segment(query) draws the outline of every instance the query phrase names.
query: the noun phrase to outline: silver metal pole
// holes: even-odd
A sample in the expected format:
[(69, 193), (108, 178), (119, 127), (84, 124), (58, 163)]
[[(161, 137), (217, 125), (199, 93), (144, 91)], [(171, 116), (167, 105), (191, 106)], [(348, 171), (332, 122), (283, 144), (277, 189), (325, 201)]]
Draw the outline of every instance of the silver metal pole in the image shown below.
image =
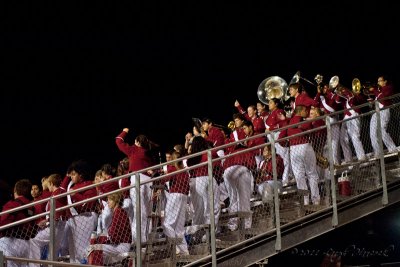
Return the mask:
[(211, 150), (207, 150), (208, 168), (208, 176), (209, 182), (208, 191), (210, 207), (210, 230), (211, 244), (212, 266), (215, 267), (217, 266), (216, 255), (216, 239), (215, 234), (216, 232), (214, 206), (214, 192), (213, 187), (214, 183), (212, 161), (212, 157)]
[(56, 224), (55, 219), (56, 201), (53, 196), (50, 199), (50, 212), (49, 216), (50, 228), (49, 251), (49, 260), (51, 261), (55, 261), (56, 257), (55, 238), (56, 240), (55, 234), (55, 230)]
[(136, 203), (135, 217), (136, 223), (136, 266), (140, 267), (142, 266), (141, 253), (142, 249), (141, 248), (141, 209), (140, 188), (140, 174), (136, 172), (135, 177), (135, 189), (136, 195), (135, 199)]
[(329, 116), (325, 117), (325, 121), (327, 128), (327, 142), (328, 150), (329, 170), (330, 180), (331, 184), (332, 208), (333, 209), (332, 224), (334, 227), (338, 225), (338, 218), (337, 205), (336, 190), (336, 186), (334, 172), (334, 161), (333, 157), (332, 136), (332, 130)]
[(380, 111), (379, 102), (377, 101), (375, 102), (375, 106), (377, 125), (377, 131), (376, 129), (377, 138), (379, 146), (379, 154), (380, 162), (381, 174), (383, 191), (382, 202), (383, 205), (387, 205), (388, 203), (387, 185), (385, 167), (384, 156), (383, 147), (381, 118)]
[(274, 136), (275, 135), (271, 134), (271, 141), (270, 139), (271, 145), (272, 160), (273, 170), (274, 190), (274, 208), (275, 216), (276, 232), (277, 236), (275, 244), (275, 250), (280, 252), (282, 248), (281, 231), (280, 223), (279, 198), (277, 186), (277, 165), (276, 156), (275, 143)]

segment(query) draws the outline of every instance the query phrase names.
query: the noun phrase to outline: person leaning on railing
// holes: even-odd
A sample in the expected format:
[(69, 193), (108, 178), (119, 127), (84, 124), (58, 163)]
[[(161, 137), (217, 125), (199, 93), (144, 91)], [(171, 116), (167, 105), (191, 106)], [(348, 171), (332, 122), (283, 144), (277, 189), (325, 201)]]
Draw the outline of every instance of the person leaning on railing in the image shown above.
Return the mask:
[[(32, 222), (27, 222), (0, 231), (0, 251), (3, 251), (4, 256), (8, 256), (24, 258), (28, 258), (29, 250), (29, 236), (31, 230), (29, 229)], [(32, 185), (30, 181), (26, 179), (23, 179), (16, 182), (13, 193), (14, 199), (7, 202), (3, 207), (2, 212), (9, 210), (28, 204)], [(20, 210), (18, 211), (1, 215), (0, 220), (0, 226), (4, 226), (17, 221), (24, 219), (28, 217), (27, 210)], [(20, 264), (12, 261), (8, 261), (6, 266), (20, 266)], [(33, 208), (31, 210), (33, 213)]]

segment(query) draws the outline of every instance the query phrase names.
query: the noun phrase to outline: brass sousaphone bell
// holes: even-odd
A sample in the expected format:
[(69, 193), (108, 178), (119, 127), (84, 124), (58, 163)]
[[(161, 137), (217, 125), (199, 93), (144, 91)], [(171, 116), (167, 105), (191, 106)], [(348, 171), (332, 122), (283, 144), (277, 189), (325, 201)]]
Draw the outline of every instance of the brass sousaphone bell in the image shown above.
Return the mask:
[(285, 100), (285, 101), (289, 99), (289, 97), (286, 93), (288, 89), (288, 85), (284, 79), (278, 76), (270, 76), (262, 81), (259, 86), (258, 89), (257, 94), (260, 101), (265, 104), (268, 105), (269, 100), (275, 98), (280, 99), (281, 101)]

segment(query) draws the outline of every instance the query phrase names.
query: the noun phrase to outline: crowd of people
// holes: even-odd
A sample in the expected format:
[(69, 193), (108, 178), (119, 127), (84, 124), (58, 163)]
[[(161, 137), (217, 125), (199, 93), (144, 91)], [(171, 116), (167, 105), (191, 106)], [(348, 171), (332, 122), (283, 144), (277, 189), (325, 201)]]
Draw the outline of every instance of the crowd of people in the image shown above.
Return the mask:
[[(140, 242), (146, 243), (151, 229), (158, 226), (150, 216), (155, 209), (160, 209), (163, 218), (160, 222), (166, 236), (179, 239), (177, 254), (188, 255), (189, 249), (184, 234), (187, 221), (187, 206), (192, 212), (191, 224), (196, 225), (209, 224), (213, 215), (217, 226), (222, 208), (233, 214), (240, 212), (251, 214), (250, 201), (255, 194), (267, 201), (271, 201), (274, 187), (281, 188), (291, 183), (310, 193), (304, 196), (304, 205), (320, 205), (321, 200), (318, 182), (327, 178), (326, 170), (318, 164), (318, 157), (326, 157), (326, 137), (325, 121), (317, 118), (344, 109), (344, 115), (329, 116), (331, 124), (333, 160), (337, 165), (353, 161), (353, 150), (350, 145), (351, 140), (357, 160), (365, 160), (367, 156), (360, 137), (360, 111), (357, 106), (367, 102), (365, 95), (355, 93), (339, 84), (334, 88), (322, 84), (318, 86), (318, 92), (314, 98), (309, 97), (300, 81), (289, 85), (288, 91), (292, 101), (291, 110), (283, 109), (281, 99), (275, 98), (267, 99), (269, 108), (261, 101), (244, 109), (237, 100), (234, 104), (238, 111), (233, 116), (234, 126), (228, 134), (215, 125), (211, 119), (206, 118), (185, 136), (185, 144), (178, 144), (165, 153), (166, 159), (172, 162), (160, 170), (150, 169), (158, 164), (151, 153), (155, 144), (144, 135), (138, 135), (132, 146), (125, 141), (129, 132), (129, 128), (124, 128), (115, 140), (117, 147), (126, 157), (116, 166), (105, 164), (92, 176), (88, 162), (83, 160), (75, 161), (68, 167), (66, 175), (52, 174), (42, 179), (42, 185), (32, 185), (29, 180), (16, 181), (14, 188), (14, 198), (4, 205), (3, 212), (30, 203), (30, 199), (39, 203), (34, 206), (33, 215), (50, 211), (50, 202), (40, 201), (69, 191), (67, 196), (56, 199), (55, 204), (57, 209), (80, 202), (78, 205), (59, 211), (55, 215), (55, 248), (59, 256), (69, 255), (71, 263), (83, 263), (89, 253), (91, 233), (95, 231), (101, 237), (97, 242), (104, 244), (103, 249), (104, 262), (120, 261), (119, 253), (128, 251), (139, 235), (136, 228), (137, 219), (141, 221)], [(2, 230), (0, 241), (0, 250), (7, 256), (35, 259), (46, 258), (46, 253), (50, 240), (49, 215), (36, 219), (33, 226), (30, 222)], [(391, 112), (384, 107), (391, 105), (392, 100), (380, 100), (393, 94), (394, 89), (385, 76), (378, 76), (378, 86), (369, 88), (379, 102), (381, 120), (382, 140), (389, 153), (399, 150), (387, 130)], [(0, 219), (0, 227), (30, 216), (24, 209), (16, 212), (3, 214)], [(380, 153), (377, 137), (377, 116), (373, 114), (370, 124), (370, 136), (374, 157)], [(136, 177), (127, 175), (123, 179), (107, 181), (115, 177), (139, 171), (140, 189), (140, 214), (136, 214), (137, 204)], [(211, 149), (212, 158), (221, 160), (213, 161), (213, 180), (209, 179), (208, 166), (204, 164), (189, 171), (184, 170), (208, 161), (207, 151)], [(231, 217), (227, 227), (231, 231), (238, 230), (238, 217)], [(211, 186), (214, 193), (214, 206), (209, 205), (208, 190)], [(274, 181), (273, 151), (276, 152), (276, 181)], [(251, 216), (245, 218), (245, 228), (251, 228), (252, 223)], [(165, 178), (153, 182), (155, 177), (169, 173)], [(185, 155), (200, 155), (179, 160)], [(316, 130), (311, 134), (301, 134), (312, 129)], [(124, 191), (111, 193), (121, 188), (128, 188)], [(8, 266), (23, 266), (14, 262)], [(235, 143), (222, 149), (220, 146)], [(346, 120), (340, 124), (335, 123), (340, 120)], [(215, 231), (222, 231), (218, 226)]]

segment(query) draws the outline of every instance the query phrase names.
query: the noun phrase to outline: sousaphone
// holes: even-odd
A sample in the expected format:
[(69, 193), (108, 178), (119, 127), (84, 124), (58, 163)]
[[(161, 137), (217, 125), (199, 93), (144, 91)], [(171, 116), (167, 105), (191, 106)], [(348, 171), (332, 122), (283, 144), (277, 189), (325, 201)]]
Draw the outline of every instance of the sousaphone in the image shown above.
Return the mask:
[(258, 89), (257, 94), (260, 101), (265, 104), (268, 105), (269, 100), (275, 98), (279, 99), (283, 102), (289, 99), (289, 95), (288, 97), (287, 92), (288, 87), (287, 82), (282, 78), (278, 76), (270, 76), (262, 81), (259, 86)]

